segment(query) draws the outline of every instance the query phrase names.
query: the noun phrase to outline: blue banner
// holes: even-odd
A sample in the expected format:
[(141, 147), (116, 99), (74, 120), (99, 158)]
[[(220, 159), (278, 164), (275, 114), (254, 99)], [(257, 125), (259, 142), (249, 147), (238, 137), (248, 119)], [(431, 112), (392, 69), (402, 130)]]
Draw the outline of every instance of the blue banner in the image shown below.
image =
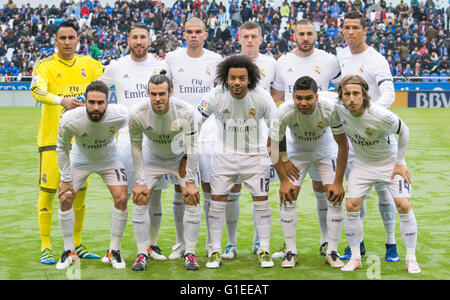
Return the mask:
[(12, 83), (6, 82), (0, 82), (0, 91), (5, 90), (29, 90), (30, 88), (30, 82), (16, 82)]
[(450, 90), (444, 91), (408, 91), (408, 107), (425, 108), (450, 108)]
[(449, 91), (450, 89), (450, 83), (446, 82), (442, 82), (438, 83), (394, 83), (394, 87), (396, 91)]

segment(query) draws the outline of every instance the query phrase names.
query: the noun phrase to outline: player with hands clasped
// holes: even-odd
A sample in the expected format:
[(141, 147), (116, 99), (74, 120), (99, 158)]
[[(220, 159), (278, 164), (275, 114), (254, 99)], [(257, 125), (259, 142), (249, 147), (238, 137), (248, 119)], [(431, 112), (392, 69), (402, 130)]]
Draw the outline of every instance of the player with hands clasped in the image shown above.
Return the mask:
[[(296, 209), (297, 199), (302, 183), (311, 165), (315, 166), (323, 182), (328, 201), (327, 219), (328, 237), (328, 246), (325, 261), (333, 267), (341, 267), (345, 265), (340, 261), (337, 251), (338, 242), (342, 226), (343, 216), (341, 204), (345, 194), (343, 180), (347, 162), (348, 148), (347, 138), (336, 112), (337, 103), (330, 92), (318, 92), (317, 82), (309, 76), (303, 76), (296, 81), (293, 87), (293, 101), (287, 102), (280, 106), (270, 127), (271, 149), (271, 155), (276, 170), (280, 179), (280, 188), (279, 192), (281, 204), (280, 216), (286, 247), (286, 255), (281, 267), (294, 267), (298, 261), (296, 242), (297, 213)], [(292, 142), (286, 147), (286, 131), (288, 127)]]
[[(185, 207), (183, 222), (185, 234), (185, 265), (187, 270), (197, 270), (199, 266), (195, 253), (196, 245), (200, 229), (201, 216), (200, 199), (197, 183), (197, 156), (196, 145), (201, 118), (196, 109), (185, 101), (172, 96), (173, 92), (173, 85), (171, 80), (163, 74), (157, 74), (150, 78), (147, 91), (150, 101), (137, 104), (131, 110), (129, 126), (133, 164), (136, 175), (133, 191), (133, 227), (138, 250), (138, 256), (131, 270), (144, 270), (147, 264), (147, 242), (150, 219), (148, 210), (149, 198), (156, 184), (166, 174), (174, 175), (182, 189), (182, 194)], [(144, 141), (150, 150), (144, 158), (142, 150)], [(148, 138), (143, 140), (144, 135)]]
[[(61, 177), (58, 193), (60, 204), (58, 216), (64, 243), (64, 252), (56, 265), (56, 269), (64, 269), (69, 267), (78, 257), (75, 251), (74, 238), (74, 229), (75, 219), (73, 203), (77, 193), (83, 186), (88, 177), (92, 173), (97, 173), (102, 177), (112, 195), (114, 202), (111, 212), (111, 220), (110, 224), (111, 238), (108, 258), (114, 268), (121, 269), (125, 268), (125, 263), (120, 253), (120, 242), (126, 226), (128, 214), (127, 207), (127, 176), (116, 147), (115, 136), (116, 132), (128, 123), (128, 113), (127, 108), (121, 105), (108, 105), (108, 86), (100, 81), (94, 81), (86, 87), (86, 106), (73, 109), (66, 112), (62, 117), (60, 122), (57, 147), (56, 151)], [(70, 152), (72, 138), (74, 138), (74, 144)]]
[[(348, 187), (346, 198), (346, 210), (345, 231), (351, 251), (350, 261), (341, 270), (346, 271), (353, 271), (361, 266), (361, 254), (359, 250), (363, 228), (360, 216), (360, 209), (367, 193), (376, 182), (383, 182), (393, 197), (400, 218), (400, 232), (405, 243), (407, 268), (409, 273), (421, 273), (420, 268), (416, 260), (415, 251), (417, 240), (417, 225), (414, 213), (410, 206), (411, 180), (404, 158), (409, 138), (409, 129), (401, 119), (389, 110), (375, 103), (371, 103), (368, 92), (369, 87), (365, 80), (359, 75), (347, 75), (340, 81), (338, 89), (339, 99), (342, 104), (337, 106), (337, 111), (343, 127), (353, 146), (355, 155), (352, 167), (347, 181)], [(390, 135), (398, 134), (398, 144), (392, 144)]]

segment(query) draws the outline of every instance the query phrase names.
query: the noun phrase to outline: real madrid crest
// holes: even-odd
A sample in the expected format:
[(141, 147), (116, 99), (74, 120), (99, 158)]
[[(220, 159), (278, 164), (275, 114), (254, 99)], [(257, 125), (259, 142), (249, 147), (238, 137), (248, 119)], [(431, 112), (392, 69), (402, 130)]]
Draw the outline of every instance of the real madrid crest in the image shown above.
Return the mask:
[(211, 75), (211, 70), (208, 66), (205, 71), (208, 75)]
[(110, 133), (113, 134), (115, 133), (115, 129), (114, 126), (111, 126), (109, 130)]
[(324, 125), (322, 121), (319, 121), (316, 127), (321, 130), (324, 128)]
[(256, 110), (253, 108), (252, 107), (249, 111), (249, 115), (250, 117), (254, 117), (256, 114)]
[(264, 69), (260, 69), (260, 73), (261, 77), (265, 77), (266, 75), (266, 71)]
[(372, 130), (370, 128), (366, 128), (365, 131), (365, 132), (368, 136), (372, 135)]
[(319, 66), (316, 66), (314, 70), (315, 74), (320, 75), (321, 74), (321, 70)]
[(84, 68), (81, 68), (81, 76), (84, 78), (87, 76), (86, 71)]
[(361, 75), (364, 71), (364, 67), (365, 69), (364, 65), (362, 65), (359, 67), (359, 71)]

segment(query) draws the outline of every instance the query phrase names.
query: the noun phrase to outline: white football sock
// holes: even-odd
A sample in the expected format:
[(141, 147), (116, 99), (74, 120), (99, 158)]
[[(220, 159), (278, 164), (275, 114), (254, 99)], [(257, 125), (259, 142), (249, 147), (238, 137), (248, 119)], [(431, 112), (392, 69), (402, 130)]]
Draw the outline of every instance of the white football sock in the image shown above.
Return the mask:
[(361, 237), (363, 230), (362, 222), (360, 216), (360, 212), (350, 212), (346, 212), (345, 228), (345, 232), (350, 248), (352, 252), (352, 257), (357, 259), (361, 259), (360, 247)]
[(176, 239), (177, 243), (184, 244), (184, 238), (183, 221), (185, 205), (183, 200), (182, 197), (182, 193), (180, 192), (174, 192), (173, 201), (173, 216), (176, 232)]
[(157, 245), (157, 241), (161, 223), (162, 216), (161, 199), (161, 190), (153, 190), (150, 198), (149, 207), (150, 224), (149, 237), (149, 245)]
[(58, 210), (58, 217), (60, 225), (62, 237), (63, 237), (64, 245), (64, 249), (65, 251), (70, 250), (75, 253), (74, 238), (74, 229), (75, 219), (73, 206), (70, 210), (64, 211), (64, 212), (59, 209)]
[(133, 204), (132, 213), (132, 217), (133, 229), (136, 242), (137, 246), (138, 254), (142, 253), (147, 255), (148, 244), (147, 242), (150, 223), (150, 219), (148, 211), (148, 205), (139, 205)]
[(253, 205), (255, 210), (255, 217), (254, 221), (258, 233), (260, 245), (262, 250), (269, 252), (270, 250), (270, 242), (271, 220), (271, 213), (268, 199), (263, 201), (253, 201)]
[(337, 252), (338, 244), (342, 227), (343, 221), (343, 212), (342, 205), (335, 206), (330, 202), (328, 201), (327, 223), (328, 233), (328, 243), (327, 254), (329, 254), (333, 251)]
[[(417, 224), (415, 216), (413, 211), (412, 209), (406, 214), (399, 214), (400, 224), (400, 232), (402, 236), (405, 246), (406, 249), (414, 249), (416, 248), (417, 240)], [(412, 258), (407, 256), (407, 260), (409, 260)], [(411, 255), (412, 252), (413, 254), (413, 250), (409, 250)]]
[(296, 205), (297, 201), (293, 201), (292, 203), (287, 202), (286, 205), (282, 204), (281, 205), (280, 213), (280, 217), (284, 238), (286, 245), (286, 252), (290, 251), (293, 253), (297, 254), (296, 239), (296, 233), (298, 218), (296, 209)]
[(228, 238), (228, 245), (232, 245), (237, 246), (237, 240), (236, 236), (239, 217), (240, 211), (239, 199), (241, 192), (237, 193), (230, 193), (228, 196), (226, 208), (226, 219)]
[(221, 241), (223, 229), (225, 221), (225, 214), (226, 202), (212, 200), (210, 206), (208, 219), (209, 225), (209, 232), (210, 240), (209, 249), (211, 250), (210, 254), (217, 252), (221, 253)]
[(386, 237), (385, 244), (396, 244), (395, 235), (395, 225), (396, 219), (395, 221), (396, 208), (394, 200), (388, 190), (384, 189), (378, 191), (377, 189), (377, 185), (375, 185), (378, 195), (379, 199), (378, 203), (380, 214), (382, 218), (386, 233)]
[(208, 217), (209, 219), (209, 214), (211, 202), (211, 193), (203, 192), (203, 208), (205, 216), (206, 230), (206, 249), (208, 249), (208, 245), (210, 244), (209, 229), (209, 222)]
[(328, 241), (327, 222), (327, 217), (328, 201), (325, 193), (318, 192), (314, 192), (314, 193), (316, 197), (316, 209), (318, 217), (321, 237), (320, 242), (321, 245), (326, 242)]
[[(253, 244), (255, 244), (259, 242), (259, 238), (258, 233), (256, 229), (256, 225), (253, 221), (254, 227), (254, 235)], [(252, 215), (254, 221), (255, 219), (255, 209), (253, 205), (252, 206)]]
[(111, 238), (109, 249), (110, 251), (113, 250), (120, 250), (120, 244), (126, 227), (128, 216), (128, 211), (127, 209), (123, 210), (124, 211), (118, 209), (113, 205), (111, 212), (110, 224)]
[(185, 205), (184, 219), (183, 220), (185, 235), (185, 253), (190, 253), (195, 254), (196, 245), (197, 243), (200, 230), (201, 220), (201, 209), (199, 205), (194, 206), (192, 205)]

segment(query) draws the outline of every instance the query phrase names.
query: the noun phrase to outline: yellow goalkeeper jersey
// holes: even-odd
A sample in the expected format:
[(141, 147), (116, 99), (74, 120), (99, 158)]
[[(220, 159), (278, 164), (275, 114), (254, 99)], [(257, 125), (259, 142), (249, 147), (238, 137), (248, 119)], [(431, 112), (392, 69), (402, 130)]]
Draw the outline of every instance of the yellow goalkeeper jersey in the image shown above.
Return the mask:
[(86, 87), (93, 81), (102, 75), (103, 69), (101, 63), (88, 56), (79, 55), (75, 54), (74, 58), (68, 61), (60, 58), (55, 54), (40, 60), (35, 65), (33, 71), (33, 77), (31, 85), (31, 92), (36, 101), (42, 103), (41, 118), (37, 138), (39, 150), (48, 149), (52, 150), (56, 149), (58, 127), (63, 107), (55, 104), (56, 97), (77, 97), (84, 94)]

